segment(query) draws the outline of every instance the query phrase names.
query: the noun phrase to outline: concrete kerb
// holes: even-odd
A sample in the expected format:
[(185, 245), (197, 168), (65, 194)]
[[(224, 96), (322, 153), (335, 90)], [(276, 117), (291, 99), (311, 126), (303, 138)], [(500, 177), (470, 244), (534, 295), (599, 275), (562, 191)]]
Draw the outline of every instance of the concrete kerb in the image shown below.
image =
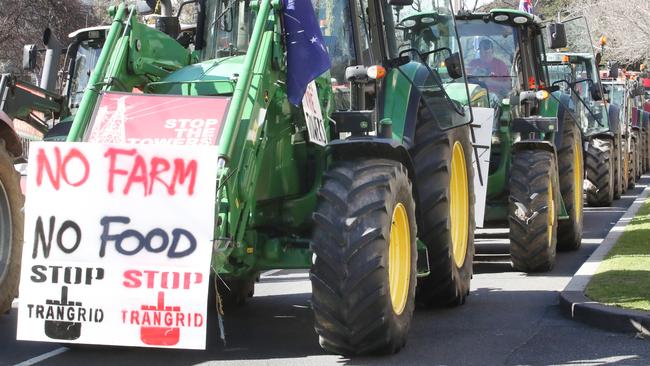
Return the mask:
[(650, 194), (650, 185), (645, 188), (611, 230), (600, 245), (575, 274), (571, 280), (560, 294), (560, 305), (563, 311), (572, 319), (606, 330), (625, 333), (638, 332), (650, 335), (650, 312), (631, 310), (601, 304), (586, 297), (584, 292), (589, 282), (597, 270), (601, 262), (617, 242), (627, 226), (635, 216), (645, 200)]

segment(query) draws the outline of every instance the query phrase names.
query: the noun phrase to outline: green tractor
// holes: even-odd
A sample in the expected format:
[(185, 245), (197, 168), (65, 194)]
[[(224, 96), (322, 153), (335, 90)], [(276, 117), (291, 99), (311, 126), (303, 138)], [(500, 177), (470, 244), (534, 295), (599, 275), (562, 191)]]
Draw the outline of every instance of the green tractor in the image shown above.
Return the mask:
[(621, 195), (622, 170), (622, 135), (620, 125), (620, 108), (607, 102), (604, 97), (599, 68), (602, 54), (596, 53), (591, 42), (589, 27), (585, 17), (577, 17), (564, 22), (566, 28), (567, 38), (571, 40), (570, 44), (559, 54), (554, 54), (554, 61), (558, 61), (563, 58), (571, 65), (574, 73), (572, 80), (559, 80), (558, 83), (568, 83), (577, 100), (576, 104), (580, 106), (581, 125), (586, 144), (585, 159), (585, 177), (587, 182), (586, 191), (588, 204), (594, 206), (608, 206)]
[[(557, 249), (575, 249), (580, 246), (582, 234), (583, 188), (582, 143), (579, 125), (571, 108), (570, 97), (550, 83), (546, 60), (544, 34), (547, 28), (537, 16), (510, 9), (495, 9), (487, 13), (459, 13), (456, 17), (468, 82), (479, 86), (471, 97), (472, 103), (486, 103), (494, 109), (494, 116), (485, 218), (488, 227), (509, 227), (511, 261), (515, 269), (527, 272), (548, 271), (553, 267)], [(551, 48), (566, 47), (562, 25), (551, 24)]]
[[(306, 105), (291, 89), (297, 67), (303, 67), (319, 58), (298, 64), (291, 60), (296, 33), (286, 19), (287, 3), (267, 0), (256, 3), (235, 0), (197, 1), (197, 25), (189, 48), (174, 36), (179, 20), (161, 16), (164, 33), (138, 22), (135, 9), (121, 5), (110, 10), (114, 19), (66, 140), (87, 141), (96, 134), (93, 114), (103, 97), (113, 92), (170, 95), (180, 104), (193, 95), (230, 102), (218, 140), (219, 159), (218, 212), (212, 268), (215, 276), (217, 298), (224, 305), (240, 305), (253, 291), (259, 272), (272, 269), (310, 269), (315, 327), (323, 349), (344, 354), (394, 353), (405, 344), (416, 300), (426, 306), (462, 304), (468, 295), (474, 249), (472, 144), (470, 138), (471, 109), (451, 98), (445, 87), (465, 83), (458, 48), (452, 7), (449, 1), (431, 1), (427, 7), (438, 15), (426, 23), (444, 47), (433, 51), (414, 48), (402, 54), (393, 14), (411, 1), (314, 1), (314, 20), (322, 32), (322, 44), (328, 51), (331, 67), (315, 79), (316, 101)], [(319, 46), (318, 36), (303, 41)], [(426, 56), (446, 63), (426, 63)], [(305, 6), (310, 2), (298, 0), (292, 6)]]
[(566, 84), (573, 98), (578, 110), (577, 114), (580, 118), (583, 138), (586, 144), (585, 159), (585, 177), (587, 184), (585, 188), (588, 205), (599, 207), (611, 205), (614, 199), (620, 198), (623, 178), (622, 149), (622, 130), (620, 126), (620, 108), (603, 100), (602, 88), (593, 54), (585, 53), (556, 53), (549, 55), (549, 62), (564, 62), (571, 72), (567, 78), (552, 80), (555, 85)]
[(631, 129), (631, 138), (633, 141), (634, 149), (632, 150), (634, 155), (634, 178), (637, 182), (643, 173), (647, 170), (646, 164), (647, 147), (648, 143), (647, 130), (643, 125), (647, 125), (648, 113), (644, 111), (644, 93), (642, 88), (638, 85), (637, 81), (633, 81), (630, 88), (628, 103), (628, 116)]
[(632, 154), (630, 153), (631, 137), (631, 126), (626, 121), (626, 112), (628, 108), (627, 87), (625, 81), (614, 78), (603, 79), (603, 86), (609, 96), (610, 103), (617, 106), (619, 110), (619, 117), (618, 115), (621, 145), (620, 152), (621, 159), (620, 164), (620, 180), (615, 189), (615, 198), (618, 198), (617, 193), (622, 194), (626, 193), (631, 182), (633, 187), (636, 178), (632, 172), (633, 166)]

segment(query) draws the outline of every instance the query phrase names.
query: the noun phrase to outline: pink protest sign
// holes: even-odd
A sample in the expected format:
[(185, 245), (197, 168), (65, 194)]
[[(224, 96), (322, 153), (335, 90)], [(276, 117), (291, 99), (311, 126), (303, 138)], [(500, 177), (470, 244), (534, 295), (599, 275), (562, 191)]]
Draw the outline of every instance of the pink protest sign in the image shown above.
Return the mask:
[(102, 94), (92, 120), (90, 128), (85, 140), (89, 142), (108, 143), (169, 144), (178, 145), (216, 145), (221, 134), (231, 97), (218, 97), (138, 94), (107, 92)]

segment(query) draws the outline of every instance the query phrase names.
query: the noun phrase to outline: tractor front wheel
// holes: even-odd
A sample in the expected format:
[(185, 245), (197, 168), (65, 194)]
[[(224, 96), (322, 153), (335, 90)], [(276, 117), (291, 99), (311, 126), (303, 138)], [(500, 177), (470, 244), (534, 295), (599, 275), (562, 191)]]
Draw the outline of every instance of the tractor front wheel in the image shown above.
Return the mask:
[(515, 153), (512, 159), (511, 177), (509, 182), (510, 192), (508, 221), (510, 230), (509, 235), (511, 260), (515, 269), (526, 272), (544, 272), (550, 270), (553, 266), (555, 261), (557, 240), (557, 220), (559, 208), (558, 202), (559, 192), (556, 164), (554, 154), (544, 150), (522, 150)]
[(315, 328), (322, 347), (327, 351), (345, 355), (386, 354), (395, 353), (404, 346), (411, 322), (414, 305), (417, 261), (415, 207), (411, 185), (406, 168), (398, 162), (382, 159), (366, 159), (335, 163), (325, 174), (324, 182), (320, 191), (317, 209), (313, 216), (314, 226), (312, 245), (315, 257), (310, 276), (312, 287), (312, 306), (315, 318)]
[(583, 193), (584, 175), (581, 134), (576, 125), (571, 122), (567, 122), (564, 129), (562, 141), (562, 146), (558, 151), (559, 178), (560, 190), (570, 219), (558, 222), (557, 237), (557, 245), (559, 249), (568, 250), (574, 250), (580, 247), (582, 238), (583, 218)]
[(11, 304), (18, 291), (23, 240), (23, 232), (24, 218), (22, 210), (24, 202), (24, 197), (20, 189), (19, 176), (14, 167), (12, 158), (5, 148), (5, 141), (0, 138), (0, 314), (4, 314), (11, 309)]
[(614, 197), (614, 171), (612, 151), (612, 141), (605, 139), (595, 138), (589, 142), (586, 154), (586, 178), (590, 184), (586, 191), (587, 195), (587, 201), (590, 206), (600, 207), (609, 206), (612, 204)]
[(637, 173), (637, 160), (636, 156), (637, 156), (636, 152), (637, 146), (636, 141), (631, 137), (630, 142), (628, 149), (628, 157), (629, 161), (628, 170), (628, 189), (634, 189), (636, 184), (637, 178), (636, 179)]

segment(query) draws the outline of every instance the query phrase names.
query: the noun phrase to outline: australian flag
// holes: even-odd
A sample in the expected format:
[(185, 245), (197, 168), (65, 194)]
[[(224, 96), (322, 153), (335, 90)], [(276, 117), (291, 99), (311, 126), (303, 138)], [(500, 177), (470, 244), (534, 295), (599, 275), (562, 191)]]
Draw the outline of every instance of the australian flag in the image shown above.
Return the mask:
[(519, 5), (519, 10), (522, 11), (532, 14), (533, 12), (532, 0), (520, 0)]
[(300, 104), (308, 84), (331, 67), (328, 53), (323, 41), (323, 37), (310, 0), (283, 0), (283, 18), (285, 27), (287, 50), (287, 68), (288, 100), (294, 105)]

